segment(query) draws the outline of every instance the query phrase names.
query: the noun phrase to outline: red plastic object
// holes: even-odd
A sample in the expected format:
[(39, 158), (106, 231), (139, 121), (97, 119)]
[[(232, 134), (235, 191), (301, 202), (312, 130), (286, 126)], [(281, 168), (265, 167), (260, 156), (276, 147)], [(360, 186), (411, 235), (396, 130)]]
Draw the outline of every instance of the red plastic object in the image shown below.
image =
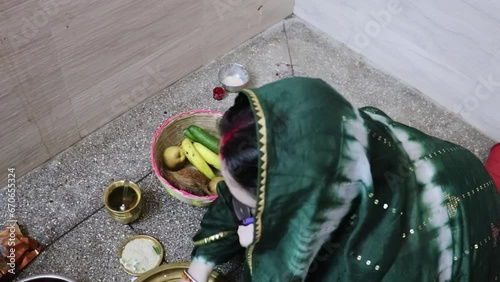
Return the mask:
[(487, 170), (491, 176), (500, 194), (500, 143), (498, 143), (491, 148), (489, 157), (488, 158), (485, 164), (485, 166)]
[(223, 99), (225, 95), (225, 91), (224, 88), (220, 87), (215, 87), (213, 90), (213, 98), (216, 100), (221, 100)]

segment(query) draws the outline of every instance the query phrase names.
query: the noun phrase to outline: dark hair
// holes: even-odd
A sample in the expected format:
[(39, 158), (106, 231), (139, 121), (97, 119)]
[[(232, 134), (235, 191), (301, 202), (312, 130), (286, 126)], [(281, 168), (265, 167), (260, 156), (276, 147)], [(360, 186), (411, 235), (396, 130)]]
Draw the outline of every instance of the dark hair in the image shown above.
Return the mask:
[(248, 99), (245, 95), (240, 93), (237, 97), (233, 106), (226, 111), (220, 122), (220, 130), (222, 138), (220, 152), (223, 158), (228, 171), (237, 182), (251, 193), (256, 196), (257, 190), (258, 168), (258, 162), (259, 150), (257, 146), (257, 135), (254, 115)]

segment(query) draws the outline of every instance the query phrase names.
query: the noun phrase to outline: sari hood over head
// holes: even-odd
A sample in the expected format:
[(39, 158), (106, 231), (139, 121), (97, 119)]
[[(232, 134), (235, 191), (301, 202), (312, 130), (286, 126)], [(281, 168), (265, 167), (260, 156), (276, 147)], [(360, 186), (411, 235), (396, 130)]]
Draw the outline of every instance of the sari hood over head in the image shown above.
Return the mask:
[(223, 181), (218, 186), (219, 196), (209, 208), (201, 223), (201, 228), (194, 238), (196, 244), (191, 257), (215, 265), (223, 263), (239, 253), (244, 253), (245, 281), (493, 281), (500, 278), (500, 248), (499, 244), (500, 212), (500, 195), (480, 159), (463, 147), (428, 135), (416, 129), (397, 122), (378, 109), (371, 107), (356, 109), (332, 87), (321, 80), (306, 78), (288, 78), (254, 89), (245, 89), (239, 94), (248, 97), (255, 116), (259, 157), (258, 189), (254, 241), (246, 250), (240, 247), (237, 232), (239, 223), (232, 206), (232, 197)]

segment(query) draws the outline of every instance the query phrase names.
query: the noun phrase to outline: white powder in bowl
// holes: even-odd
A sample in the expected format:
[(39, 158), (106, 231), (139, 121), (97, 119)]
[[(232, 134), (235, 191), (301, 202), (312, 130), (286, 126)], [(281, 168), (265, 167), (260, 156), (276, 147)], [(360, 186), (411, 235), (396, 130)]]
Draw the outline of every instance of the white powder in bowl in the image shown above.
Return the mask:
[(223, 83), (228, 86), (233, 87), (237, 87), (243, 85), (243, 83), (244, 83), (242, 79), (236, 76), (229, 76), (225, 78), (224, 77)]
[(160, 255), (161, 251), (161, 247), (151, 240), (143, 238), (137, 238), (127, 243), (124, 248), (120, 259), (120, 263), (128, 270), (135, 273), (143, 273), (152, 269), (156, 266), (161, 259)]

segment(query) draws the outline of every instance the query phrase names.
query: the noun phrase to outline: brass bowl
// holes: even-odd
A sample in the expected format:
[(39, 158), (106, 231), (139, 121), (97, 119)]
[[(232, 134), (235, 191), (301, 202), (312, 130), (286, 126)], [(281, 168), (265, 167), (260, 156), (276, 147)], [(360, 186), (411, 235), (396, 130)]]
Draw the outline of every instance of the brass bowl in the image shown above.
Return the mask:
[[(142, 275), (136, 280), (133, 282), (178, 282), (182, 277), (183, 271), (189, 268), (189, 263), (171, 263), (169, 264), (161, 265), (147, 272)], [(209, 282), (223, 282), (222, 277), (218, 272), (213, 271), (208, 281)]]
[[(156, 239), (150, 236), (146, 235), (138, 235), (127, 238), (124, 242), (123, 242), (119, 250), (118, 254), (118, 258), (121, 259), (122, 257), (123, 251), (126, 245), (132, 241), (136, 239), (147, 239), (151, 241), (157, 246), (158, 246), (160, 250), (160, 255), (159, 253), (160, 258), (157, 263), (156, 262), (155, 268), (159, 266), (162, 262), (164, 257), (164, 250), (160, 242)], [(126, 272), (131, 275), (135, 276), (139, 276), (143, 274), (144, 273), (137, 273), (130, 270), (123, 266), (121, 262), (120, 263), (120, 267)], [(143, 272), (146, 273), (148, 272)]]
[[(124, 193), (125, 181), (116, 181), (106, 188), (103, 199), (108, 214), (116, 221), (122, 224), (128, 224), (136, 220), (140, 216), (142, 209), (142, 194), (138, 185), (127, 180), (129, 189)], [(125, 209), (121, 210), (119, 209), (122, 204), (124, 205)]]

